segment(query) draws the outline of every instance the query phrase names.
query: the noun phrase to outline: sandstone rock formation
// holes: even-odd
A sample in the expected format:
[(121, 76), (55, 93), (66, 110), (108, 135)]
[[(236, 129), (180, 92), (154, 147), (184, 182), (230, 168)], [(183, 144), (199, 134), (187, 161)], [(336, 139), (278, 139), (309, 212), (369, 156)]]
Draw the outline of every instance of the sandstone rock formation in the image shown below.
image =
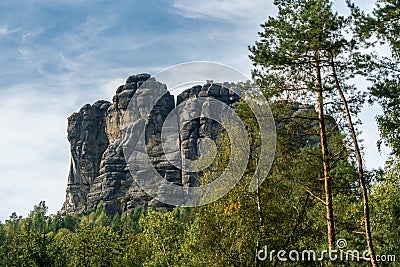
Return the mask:
[[(160, 99), (151, 111), (143, 110), (143, 105), (156, 90), (166, 90), (166, 86), (152, 78), (147, 74), (139, 74), (128, 78), (125, 85), (118, 88), (112, 102), (99, 101), (91, 105), (86, 105), (78, 112), (71, 115), (68, 119), (68, 139), (71, 145), (71, 164), (65, 202), (62, 208), (63, 214), (95, 208), (99, 203), (103, 204), (109, 215), (133, 209), (138, 206), (162, 206), (163, 204), (154, 200), (139, 188), (128, 169), (124, 156), (122, 136), (121, 132), (124, 128), (124, 117), (131, 99), (135, 94), (135, 102), (133, 108), (137, 109), (138, 113), (150, 112), (146, 122), (146, 138), (147, 152), (155, 169), (166, 181), (180, 185), (189, 186), (195, 186), (199, 184), (197, 178), (200, 172), (181, 171), (181, 167), (185, 164), (183, 158), (194, 160), (200, 156), (200, 148), (201, 140), (207, 138), (216, 139), (219, 132), (218, 122), (205, 118), (212, 112), (205, 101), (199, 108), (194, 100), (201, 97), (210, 97), (232, 106), (239, 100), (238, 96), (229, 89), (231, 84), (214, 84), (209, 82), (202, 86), (195, 86), (186, 90), (177, 96), (177, 110), (175, 104), (174, 97), (167, 93)], [(171, 155), (166, 155), (161, 145), (161, 133), (164, 121), (173, 109), (178, 113), (176, 120), (179, 130), (177, 144), (177, 151), (171, 151), (172, 157), (180, 166), (170, 163)], [(199, 113), (199, 117), (191, 120), (187, 118), (195, 112)], [(133, 175), (139, 175), (139, 169)]]
[(66, 195), (66, 200), (62, 209), (64, 211), (75, 211), (86, 207), (87, 203), (86, 199), (90, 191), (91, 186), (96, 178), (99, 174), (101, 160), (104, 152), (109, 144), (109, 141), (105, 132), (106, 123), (104, 118), (111, 103), (104, 101), (99, 101), (91, 105), (86, 105), (81, 108), (79, 112), (72, 114), (68, 119), (68, 139), (71, 145), (71, 164), (68, 179), (68, 185)]

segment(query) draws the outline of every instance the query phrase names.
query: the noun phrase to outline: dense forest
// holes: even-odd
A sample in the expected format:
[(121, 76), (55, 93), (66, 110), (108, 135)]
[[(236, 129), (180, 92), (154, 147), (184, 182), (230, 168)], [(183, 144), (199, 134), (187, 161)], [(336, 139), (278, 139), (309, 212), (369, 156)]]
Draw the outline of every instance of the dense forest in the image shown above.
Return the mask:
[[(266, 20), (259, 33), (259, 40), (249, 47), (250, 57), (254, 64), (253, 75), (254, 83), (262, 88), (264, 95), (270, 102), (275, 121), (277, 137), (275, 157), (271, 170), (259, 189), (249, 193), (247, 188), (258, 163), (262, 134), (252, 111), (244, 101), (236, 105), (236, 112), (245, 124), (251, 149), (245, 175), (235, 188), (222, 198), (210, 204), (196, 208), (148, 209), (137, 207), (135, 211), (108, 217), (102, 204), (93, 210), (67, 215), (48, 215), (45, 203), (40, 201), (25, 219), (14, 214), (0, 224), (0, 266), (326, 266), (399, 266), (400, 256), (400, 38), (400, 2), (393, 0), (378, 0), (372, 13), (368, 15), (349, 1), (348, 6), (350, 15), (345, 17), (333, 11), (331, 0), (274, 0), (279, 14)], [(386, 144), (393, 152), (382, 170), (366, 170), (357, 128), (361, 122), (357, 116), (365, 102), (380, 104), (384, 113), (376, 118), (382, 139), (376, 145)], [(206, 184), (216, 179), (227, 165), (230, 157), (230, 137), (222, 131), (217, 142), (217, 157), (201, 178), (201, 182)], [(335, 260), (327, 254), (318, 259), (301, 259), (302, 251), (309, 250), (320, 252), (328, 249), (337, 251)], [(368, 80), (370, 88), (357, 88), (354, 78)], [(382, 46), (388, 48), (388, 54), (373, 52)], [(368, 260), (362, 257), (367, 250)], [(300, 255), (288, 252), (297, 250)]]

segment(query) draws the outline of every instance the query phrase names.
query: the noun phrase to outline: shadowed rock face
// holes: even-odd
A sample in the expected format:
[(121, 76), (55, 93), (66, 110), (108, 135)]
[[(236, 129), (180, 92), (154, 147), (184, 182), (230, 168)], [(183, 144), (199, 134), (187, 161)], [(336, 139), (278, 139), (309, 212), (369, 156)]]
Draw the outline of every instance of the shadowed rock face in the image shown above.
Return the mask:
[[(208, 138), (216, 140), (221, 129), (220, 124), (212, 119), (213, 112), (207, 102), (195, 101), (201, 98), (213, 98), (229, 106), (233, 107), (236, 102), (239, 101), (239, 97), (234, 92), (228, 89), (234, 84), (224, 83), (223, 85), (207, 83), (202, 86), (195, 86), (182, 92), (181, 94), (177, 96), (177, 102), (179, 117), (179, 133), (181, 158), (191, 160), (196, 160), (201, 154), (199, 150), (201, 143)], [(198, 186), (199, 184), (198, 178), (201, 174), (201, 172), (189, 172), (184, 170), (190, 166), (183, 166), (182, 177), (182, 184), (188, 186)], [(193, 117), (197, 112), (200, 117), (192, 120), (187, 119)]]
[[(68, 139), (71, 145), (71, 164), (65, 202), (62, 208), (64, 214), (95, 208), (99, 203), (103, 204), (109, 215), (133, 209), (138, 206), (162, 206), (163, 204), (154, 200), (138, 187), (127, 167), (124, 156), (121, 132), (124, 126), (124, 118), (130, 101), (135, 94), (136, 98), (135, 107), (141, 111), (141, 103), (148, 100), (150, 90), (165, 90), (166, 86), (152, 78), (147, 74), (139, 74), (128, 78), (125, 85), (120, 86), (117, 90), (112, 102), (99, 101), (91, 105), (87, 104), (78, 112), (71, 115), (68, 119)], [(182, 104), (178, 110), (177, 123), (179, 130), (179, 140), (176, 140), (178, 150), (175, 154), (175, 164), (183, 158), (194, 160), (199, 157), (198, 147), (201, 139), (207, 137), (215, 140), (218, 134), (219, 128), (218, 123), (210, 119), (200, 118), (186, 121), (192, 112), (200, 112), (205, 117), (210, 111), (206, 105), (197, 108), (192, 100), (202, 97), (212, 97), (232, 106), (240, 98), (226, 88), (229, 84), (220, 85), (208, 83), (202, 86), (195, 86), (181, 93), (177, 98), (177, 104)], [(181, 185), (194, 186), (199, 184), (196, 178), (200, 173), (186, 172), (171, 164), (164, 153), (161, 143), (161, 132), (165, 119), (175, 107), (174, 97), (167, 92), (153, 108), (147, 121), (146, 128), (146, 135), (147, 151), (153, 165), (159, 174), (169, 182)], [(146, 88), (140, 87), (146, 82)]]
[(104, 130), (106, 124), (105, 117), (110, 104), (108, 101), (98, 101), (92, 105), (86, 105), (81, 108), (79, 112), (72, 114), (68, 119), (68, 139), (70, 143), (71, 153), (71, 164), (68, 179), (68, 185), (67, 189), (66, 200), (62, 208), (63, 211), (72, 211), (79, 210), (86, 207), (86, 200), (90, 190), (91, 186), (96, 178), (99, 174), (101, 160), (104, 152), (109, 144), (108, 138)]
[[(139, 74), (128, 78), (125, 85), (118, 88), (112, 102), (104, 101), (99, 101), (92, 105), (86, 105), (77, 113), (72, 114), (68, 119), (68, 139), (71, 145), (71, 165), (68, 181), (66, 199), (62, 209), (63, 214), (94, 208), (102, 201), (108, 213), (113, 214), (128, 208), (132, 209), (138, 205), (147, 205), (151, 199), (134, 184), (126, 165), (121, 144), (121, 130), (123, 126), (123, 119), (130, 100), (140, 86), (151, 77), (147, 74)], [(171, 108), (173, 108), (173, 97), (169, 96), (172, 101)]]

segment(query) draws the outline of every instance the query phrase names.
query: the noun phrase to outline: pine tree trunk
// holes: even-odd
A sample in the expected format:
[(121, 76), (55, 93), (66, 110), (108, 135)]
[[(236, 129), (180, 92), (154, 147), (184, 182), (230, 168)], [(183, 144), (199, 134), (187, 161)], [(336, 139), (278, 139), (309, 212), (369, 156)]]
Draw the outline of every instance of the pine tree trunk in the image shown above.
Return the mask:
[(262, 232), (264, 229), (264, 216), (262, 211), (261, 202), (260, 183), (258, 176), (257, 178), (257, 183), (256, 196), (257, 208), (259, 219), (258, 235), (257, 237), (256, 246), (255, 263), (255, 267), (259, 267), (260, 266), (260, 262), (258, 258), (258, 251), (260, 251), (261, 247)]
[[(328, 146), (326, 130), (324, 114), (323, 95), (323, 91), (320, 65), (319, 58), (317, 58), (316, 62), (316, 66), (318, 98), (318, 111), (319, 121), (320, 137), (322, 156), (323, 164), (324, 182), (325, 196), (326, 216), (328, 239), (328, 248), (333, 249), (335, 245), (335, 238), (334, 221), (333, 212), (332, 189), (332, 181), (329, 175), (329, 163)], [(317, 53), (316, 56), (318, 57)]]
[(369, 209), (368, 192), (366, 186), (363, 167), (363, 163), (359, 146), (351, 115), (348, 106), (347, 101), (343, 92), (340, 85), (337, 75), (332, 53), (330, 55), (330, 60), (336, 87), (340, 95), (343, 104), (351, 134), (354, 145), (358, 167), (358, 173), (360, 184), (362, 191), (363, 202), (364, 212), (364, 219), (366, 240), (367, 246), (370, 254), (371, 264), (372, 266), (377, 267), (377, 265), (371, 234), (370, 219)]

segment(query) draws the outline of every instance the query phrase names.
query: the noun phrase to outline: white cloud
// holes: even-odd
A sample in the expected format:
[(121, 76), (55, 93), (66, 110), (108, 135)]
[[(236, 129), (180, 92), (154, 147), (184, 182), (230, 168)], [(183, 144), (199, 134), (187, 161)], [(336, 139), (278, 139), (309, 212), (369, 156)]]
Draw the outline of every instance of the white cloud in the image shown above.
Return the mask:
[(0, 27), (0, 37), (3, 37), (13, 33), (15, 33), (19, 31), (19, 29), (12, 29), (14, 30), (9, 29), (7, 25), (4, 25)]
[(272, 1), (258, 0), (247, 1), (239, 0), (173, 0), (173, 6), (179, 14), (187, 18), (221, 20), (240, 25), (247, 24), (262, 23), (267, 17), (275, 12)]
[(31, 51), (29, 49), (25, 48), (19, 48), (18, 50), (19, 54), (18, 59), (23, 60), (27, 60), (31, 54)]
[(186, 35), (182, 36), (183, 40), (192, 39), (193, 45), (181, 48), (190, 60), (204, 60), (215, 61), (229, 65), (238, 69), (249, 76), (252, 68), (252, 64), (248, 56), (249, 54), (247, 47), (254, 44), (259, 37), (257, 33), (261, 30), (261, 24), (267, 20), (268, 16), (274, 15), (276, 11), (273, 1), (257, 0), (252, 1), (234, 0), (174, 0), (172, 6), (177, 14), (186, 18), (200, 20), (209, 20), (216, 23), (205, 23), (206, 27), (199, 29), (193, 29), (193, 32), (186, 33)]
[(66, 117), (69, 112), (68, 110), (75, 97), (70, 93), (65, 93), (62, 97), (63, 103), (54, 103), (52, 94), (34, 87), (29, 87), (25, 85), (19, 85), (12, 88), (1, 90), (1, 97), (0, 114), (4, 114), (0, 118), (0, 124), (4, 126), (0, 132), (0, 146), (2, 150), (0, 165), (0, 176), (2, 187), (2, 204), (0, 208), (0, 219), (3, 220), (15, 211), (19, 214), (26, 215), (31, 208), (41, 200), (46, 200), (52, 213), (60, 209), (65, 194), (66, 178), (69, 160), (69, 150), (66, 138)]
[(44, 32), (44, 29), (42, 28), (35, 28), (28, 32), (24, 32), (22, 35), (22, 40), (23, 42), (27, 42), (31, 40), (32, 38), (36, 37)]
[(84, 62), (81, 62), (77, 60), (64, 56), (63, 53), (58, 53), (59, 62), (60, 66), (70, 71), (78, 71), (87, 64), (84, 64)]

